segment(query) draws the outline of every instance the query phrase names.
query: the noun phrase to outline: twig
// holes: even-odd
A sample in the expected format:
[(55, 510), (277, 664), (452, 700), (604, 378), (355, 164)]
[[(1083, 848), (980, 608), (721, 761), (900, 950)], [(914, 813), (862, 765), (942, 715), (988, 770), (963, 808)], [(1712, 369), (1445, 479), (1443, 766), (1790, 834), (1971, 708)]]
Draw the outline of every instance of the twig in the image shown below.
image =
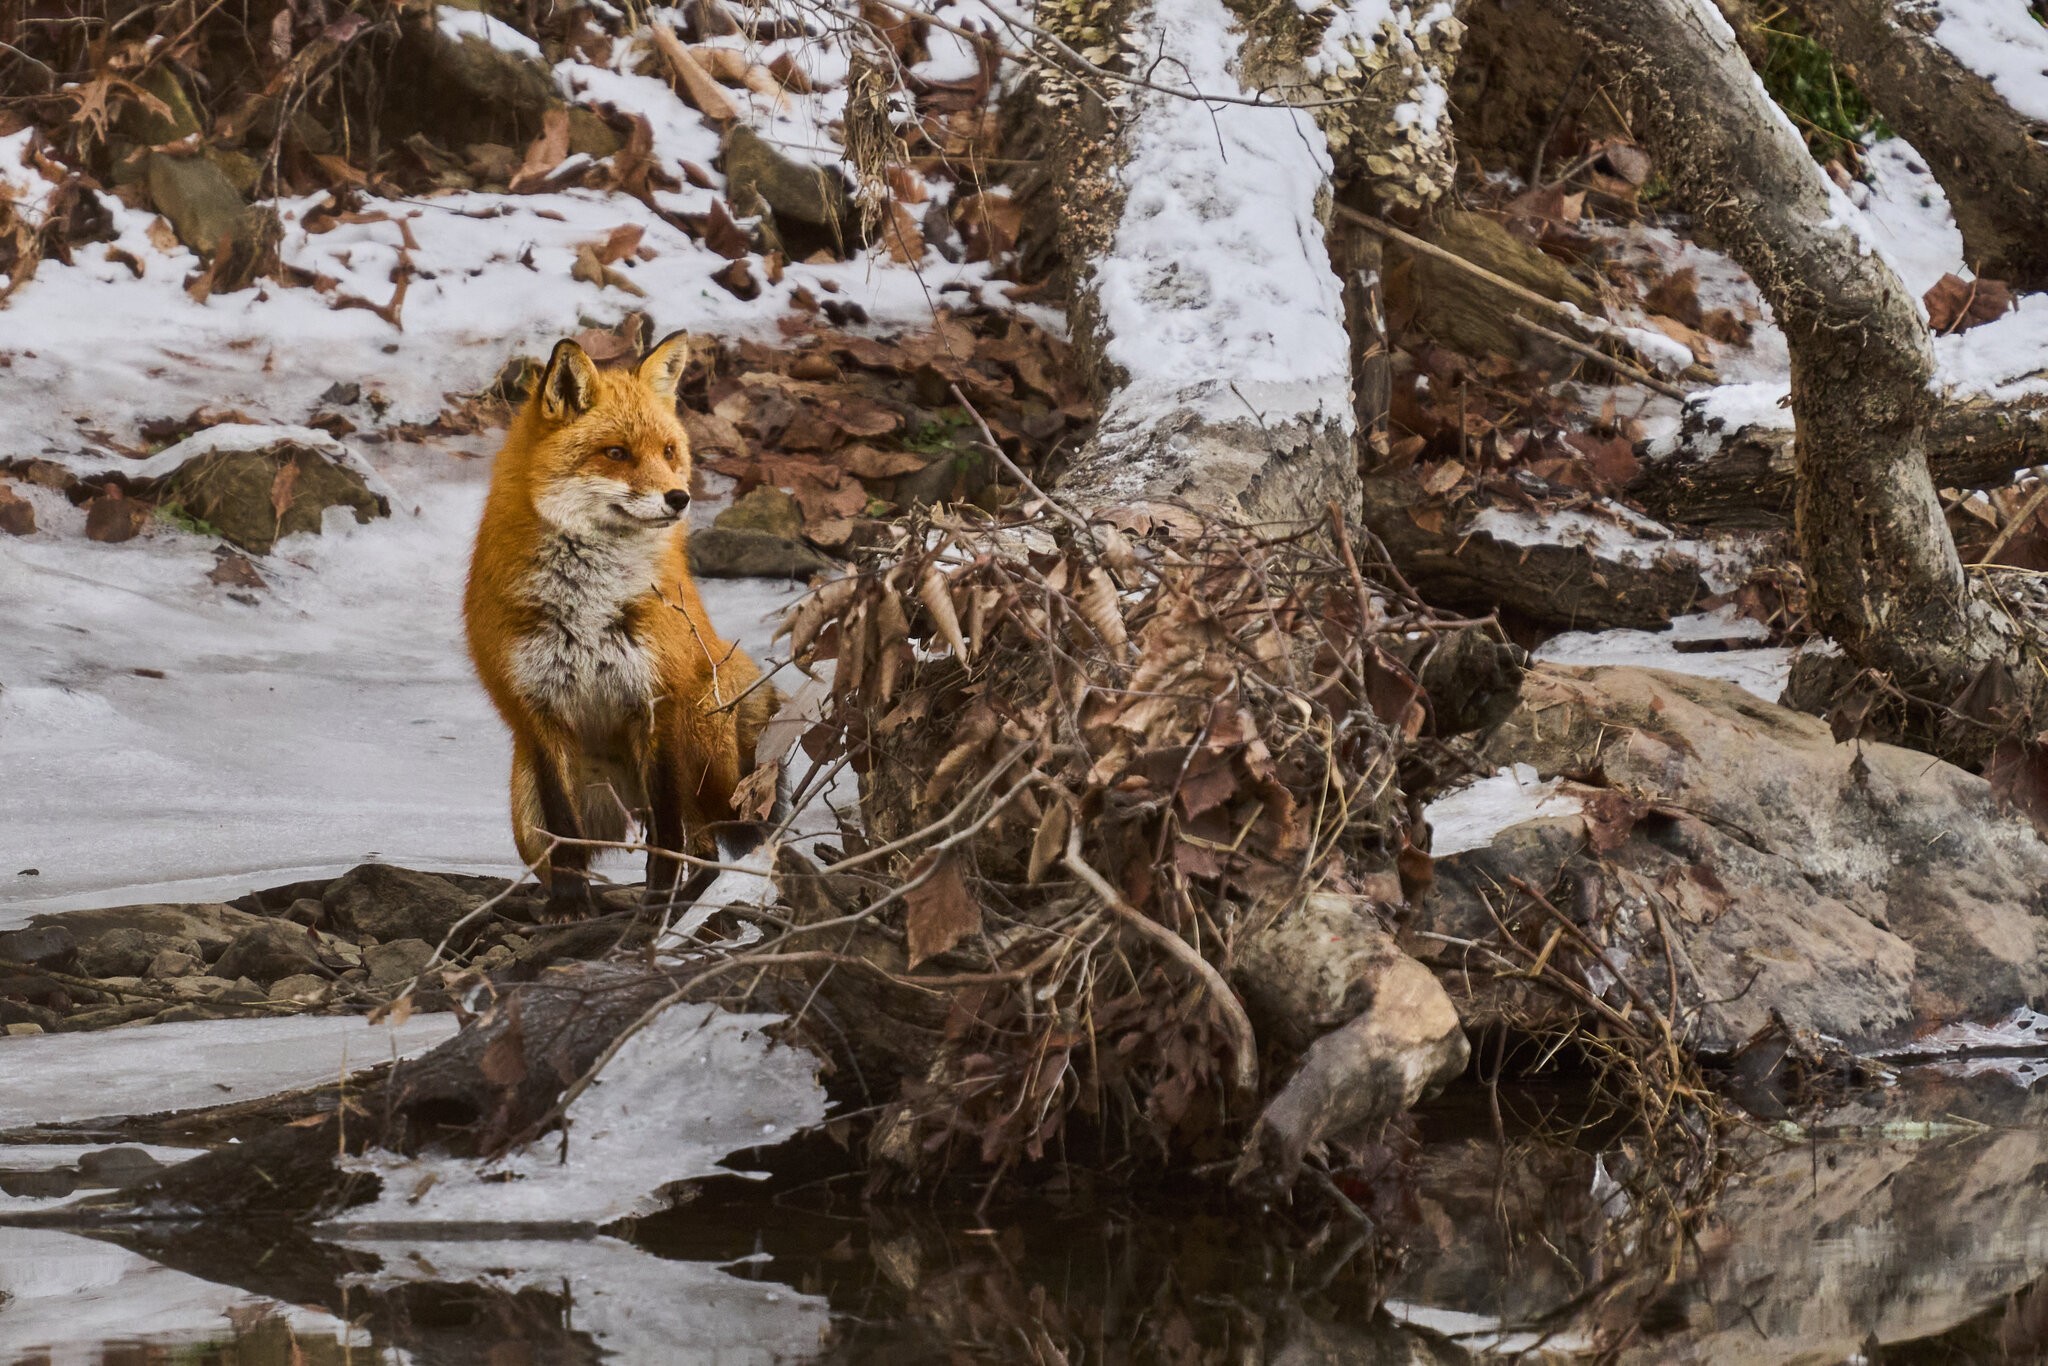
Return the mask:
[(1518, 313), (1511, 313), (1508, 318), (1513, 324), (1568, 351), (1599, 363), (1640, 385), (1653, 391), (1683, 401), (1689, 396), (1689, 391), (1652, 375), (1640, 367), (1535, 322)]
[(1980, 566), (1991, 563), (2048, 499), (2048, 481), (2043, 481), (2007, 522), (1977, 562)]
[(974, 420), (982, 433), (985, 445), (1000, 463), (1019, 481), (1030, 494), (1050, 507), (1082, 533), (1083, 537), (1091, 539), (1088, 523), (1065, 504), (1053, 498), (1037, 485), (1030, 476), (1003, 451), (988, 424), (956, 382), (948, 385), (952, 394)]
[(1258, 1088), (1258, 1064), (1255, 1035), (1243, 1007), (1218, 970), (1180, 936), (1127, 903), (1111, 884), (1081, 857), (1081, 822), (1070, 824), (1064, 862), (1125, 924), (1145, 936), (1199, 979), (1210, 990), (1233, 1042), (1232, 1086), (1239, 1096), (1255, 1096)]

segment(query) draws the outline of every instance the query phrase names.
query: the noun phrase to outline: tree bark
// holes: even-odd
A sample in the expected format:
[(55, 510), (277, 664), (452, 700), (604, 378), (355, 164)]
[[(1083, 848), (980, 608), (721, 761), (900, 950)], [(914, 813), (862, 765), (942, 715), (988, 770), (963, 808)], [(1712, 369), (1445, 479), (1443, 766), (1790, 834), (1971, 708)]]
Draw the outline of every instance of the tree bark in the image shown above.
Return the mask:
[[(1642, 468), (1626, 492), (1649, 513), (1664, 520), (1698, 526), (1774, 529), (1793, 517), (1797, 487), (1793, 427), (1749, 425), (1727, 431), (1695, 405), (1686, 410), (1675, 449), (1663, 453), (1641, 450)], [(1929, 473), (1936, 488), (1986, 489), (2007, 486), (2021, 473), (2048, 460), (2048, 409), (1975, 399), (1937, 404), (1928, 416), (1925, 437)]]
[(1728, 24), (1707, 0), (1567, 0), (1573, 18), (1633, 74), (1641, 131), (1704, 228), (1744, 266), (1769, 301), (1790, 346), (1797, 477), (1796, 523), (1815, 622), (1857, 662), (1890, 675), (1907, 692), (1945, 702), (1957, 698), (1985, 666), (2011, 653), (1995, 618), (1972, 599), (1925, 462), (1932, 342), (1915, 302), (1880, 256), (1867, 250), (1855, 232), (1853, 210), (1839, 199), (1748, 65)]
[(1966, 259), (1978, 274), (2007, 281), (2026, 291), (2048, 287), (2048, 236), (2041, 229), (2048, 196), (2048, 129), (2014, 109), (1989, 80), (1968, 68), (1932, 36), (1940, 15), (1901, 0), (1791, 0), (1787, 10), (1836, 56), (1867, 97), (1924, 157), (1946, 194), (1964, 240)]

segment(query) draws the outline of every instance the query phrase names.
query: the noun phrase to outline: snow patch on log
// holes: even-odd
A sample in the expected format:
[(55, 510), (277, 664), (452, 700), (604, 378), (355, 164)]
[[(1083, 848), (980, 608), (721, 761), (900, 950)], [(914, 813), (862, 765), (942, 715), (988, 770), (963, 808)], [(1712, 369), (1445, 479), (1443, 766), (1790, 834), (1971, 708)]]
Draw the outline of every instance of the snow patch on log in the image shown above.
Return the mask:
[(1525, 547), (1560, 545), (1581, 547), (1595, 558), (1639, 569), (1652, 569), (1676, 559), (1689, 563), (1712, 592), (1730, 592), (1741, 585), (1748, 561), (1736, 551), (1703, 541), (1677, 537), (1670, 529), (1618, 504), (1603, 501), (1602, 508), (1613, 515), (1607, 518), (1577, 509), (1554, 510), (1540, 515), (1519, 508), (1489, 507), (1477, 514), (1466, 527), (1469, 534), (1483, 534), (1500, 543)]
[(443, 35), (457, 41), (472, 37), (502, 52), (536, 61), (544, 56), (538, 44), (508, 24), (486, 13), (441, 5), (435, 8), (436, 25)]
[(2014, 111), (2028, 118), (2048, 120), (2048, 34), (2024, 0), (1936, 0), (1925, 6), (1940, 16), (1932, 38), (1968, 68), (1987, 79)]
[(376, 1148), (341, 1160), (343, 1168), (382, 1178), (377, 1201), (351, 1209), (341, 1222), (350, 1227), (430, 1223), (598, 1225), (664, 1208), (663, 1188), (675, 1182), (731, 1173), (721, 1162), (736, 1151), (778, 1143), (825, 1118), (826, 1101), (814, 1056), (773, 1042), (763, 1033), (779, 1016), (734, 1013), (702, 1004), (676, 1004), (627, 1040), (597, 1079), (568, 1108), (566, 1144), (558, 1131), (501, 1158), (479, 1161), (432, 1153), (408, 1156)]
[(1236, 71), (1246, 38), (1220, 0), (1191, 0), (1146, 9), (1131, 26), (1158, 79), (1189, 88), (1186, 97), (1139, 90), (1124, 124), (1127, 158), (1115, 174), (1124, 199), (1110, 249), (1094, 262), (1089, 283), (1105, 357), (1122, 376), (1106, 403), (1096, 444), (1105, 459), (1077, 461), (1075, 482), (1097, 504), (1154, 494), (1189, 471), (1202, 428), (1248, 428), (1237, 444), (1256, 450), (1300, 444), (1288, 426), (1302, 423), (1345, 441), (1352, 430), (1348, 342), (1339, 283), (1331, 267), (1321, 218), (1332, 166), (1324, 134), (1306, 113), (1282, 107), (1206, 103), (1200, 94), (1250, 98)]
[(1985, 324), (1934, 339), (1936, 368), (1935, 387), (1956, 398), (1980, 395), (1999, 401), (2012, 401), (2048, 395), (2048, 295), (2021, 295), (2011, 313)]

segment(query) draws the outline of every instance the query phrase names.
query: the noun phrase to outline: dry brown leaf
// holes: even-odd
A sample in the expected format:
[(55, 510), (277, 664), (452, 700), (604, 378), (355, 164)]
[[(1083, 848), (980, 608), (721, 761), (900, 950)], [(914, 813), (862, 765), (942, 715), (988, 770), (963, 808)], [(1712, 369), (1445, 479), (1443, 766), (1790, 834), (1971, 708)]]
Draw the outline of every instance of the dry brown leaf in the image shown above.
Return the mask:
[(963, 197), (954, 208), (954, 223), (966, 248), (968, 261), (998, 260), (1014, 250), (1022, 224), (1023, 210), (1006, 191), (987, 191)]
[(733, 790), (732, 804), (738, 819), (750, 821), (765, 821), (771, 818), (778, 798), (781, 779), (781, 763), (769, 762), (758, 766), (738, 783)]
[(1440, 496), (1457, 487), (1467, 476), (1466, 466), (1455, 460), (1449, 460), (1425, 472), (1421, 481), (1422, 492), (1431, 497)]
[(512, 1015), (505, 1029), (487, 1045), (478, 1064), (486, 1079), (496, 1086), (514, 1087), (526, 1080), (527, 1070), (524, 1055), (524, 1035), (515, 997)]
[(934, 557), (926, 562), (917, 587), (918, 598), (931, 615), (939, 633), (962, 663), (971, 662), (971, 649), (963, 635), (949, 587)]
[(909, 880), (924, 880), (904, 894), (906, 913), (905, 922), (910, 966), (913, 970), (931, 957), (949, 951), (970, 935), (981, 933), (982, 911), (963, 878), (957, 860), (950, 851), (937, 856), (936, 865), (929, 854), (910, 870)]
[(2011, 288), (2003, 281), (1982, 278), (1966, 281), (1953, 274), (1946, 274), (1924, 294), (1923, 301), (1928, 313), (1931, 327), (1940, 335), (1968, 329), (1999, 318), (2015, 306)]
[(537, 187), (567, 158), (569, 150), (569, 125), (567, 109), (549, 109), (543, 116), (543, 132), (529, 144), (522, 164), (512, 177), (509, 187), (513, 193), (525, 192)]
[(722, 125), (734, 122), (738, 117), (738, 109), (713, 78), (668, 27), (654, 22), (647, 28), (670, 71), (679, 94), (710, 121)]
[(1129, 640), (1116, 587), (1106, 572), (1100, 565), (1090, 565), (1083, 576), (1081, 588), (1076, 600), (1078, 612), (1115, 656), (1122, 658), (1127, 652)]
[(867, 445), (854, 445), (839, 452), (840, 462), (849, 472), (862, 479), (882, 480), (894, 478), (924, 469), (930, 463), (928, 457), (907, 451), (886, 451)]
[(1035, 834), (1028, 860), (1027, 883), (1034, 885), (1039, 883), (1046, 872), (1063, 853), (1072, 813), (1064, 801), (1055, 800), (1050, 804)]
[(284, 461), (279, 467), (274, 477), (269, 493), (269, 499), (276, 523), (280, 525), (285, 514), (291, 504), (295, 488), (300, 472), (300, 467), (296, 457)]

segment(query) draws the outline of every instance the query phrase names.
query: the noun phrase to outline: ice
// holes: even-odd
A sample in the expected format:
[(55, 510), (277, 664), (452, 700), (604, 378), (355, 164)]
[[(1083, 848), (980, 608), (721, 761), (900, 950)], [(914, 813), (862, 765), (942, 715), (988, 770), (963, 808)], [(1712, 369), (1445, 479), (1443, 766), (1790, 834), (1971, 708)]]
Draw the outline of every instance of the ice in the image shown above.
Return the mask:
[(1784, 691), (1795, 651), (1787, 647), (1743, 647), (1720, 650), (1685, 651), (1677, 647), (1685, 643), (1754, 640), (1766, 634), (1759, 622), (1734, 616), (1729, 608), (1674, 618), (1668, 630), (1658, 632), (1623, 629), (1594, 632), (1565, 632), (1546, 641), (1532, 653), (1535, 660), (1578, 666), (1626, 666), (1657, 669), (1734, 683), (1766, 701), (1776, 702)]
[(136, 1028), (25, 1036), (0, 1040), (0, 1130), (101, 1118), (162, 1113), (248, 1100), (337, 1080), (340, 1076), (428, 1050), (457, 1032), (453, 1014), (422, 1012), (401, 1025), (369, 1025), (360, 1017), (296, 1015), (277, 1018), (178, 1022)]
[[(1307, 113), (1139, 92), (1130, 118), (1129, 159), (1119, 173), (1128, 193), (1111, 248), (1097, 263), (1092, 281), (1109, 338), (1108, 358), (1130, 378), (1110, 399), (1104, 427), (1145, 426), (1180, 408), (1192, 408), (1209, 420), (1242, 422), (1316, 412), (1349, 426), (1349, 356), (1340, 293), (1314, 207), (1325, 190), (1331, 167), (1324, 136)], [(1138, 23), (1158, 50), (1151, 58), (1158, 79), (1196, 91), (1247, 97), (1233, 69), (1244, 39), (1221, 0), (1181, 0), (1152, 7)]]
[(1537, 770), (1529, 764), (1515, 764), (1428, 803), (1424, 813), (1431, 831), (1431, 853), (1437, 858), (1488, 846), (1502, 831), (1531, 820), (1570, 817), (1583, 811), (1578, 799), (1560, 791), (1560, 779), (1541, 780)]
[[(186, 1360), (178, 1348), (216, 1345), (233, 1339), (259, 1319), (281, 1317), (297, 1336), (349, 1344), (364, 1362), (381, 1359), (369, 1353), (370, 1334), (336, 1317), (174, 1271), (115, 1245), (58, 1231), (11, 1228), (0, 1231), (0, 1358), (59, 1366), (82, 1366), (120, 1359)], [(121, 1343), (118, 1356), (108, 1348)]]
[(443, 1223), (598, 1225), (664, 1208), (663, 1189), (672, 1183), (725, 1173), (724, 1159), (734, 1151), (777, 1143), (825, 1118), (825, 1096), (816, 1079), (817, 1058), (769, 1039), (763, 1031), (781, 1017), (729, 1012), (710, 1005), (675, 1004), (626, 1042), (598, 1078), (569, 1108), (566, 1145), (558, 1133), (498, 1159), (480, 1162), (433, 1154), (410, 1157), (378, 1149), (343, 1161), (346, 1167), (383, 1178), (377, 1201), (347, 1211), (342, 1221), (351, 1228), (398, 1224)]
[(530, 1290), (564, 1298), (577, 1331), (588, 1335), (608, 1359), (624, 1363), (689, 1361), (731, 1366), (771, 1366), (808, 1359), (821, 1351), (831, 1324), (826, 1301), (772, 1281), (746, 1279), (710, 1264), (660, 1258), (618, 1238), (598, 1237), (585, 1240), (495, 1239), (429, 1239), (352, 1237), (347, 1246), (382, 1258), (382, 1271), (352, 1278), (351, 1284), (377, 1290), (418, 1282), (472, 1284), (510, 1295)]

